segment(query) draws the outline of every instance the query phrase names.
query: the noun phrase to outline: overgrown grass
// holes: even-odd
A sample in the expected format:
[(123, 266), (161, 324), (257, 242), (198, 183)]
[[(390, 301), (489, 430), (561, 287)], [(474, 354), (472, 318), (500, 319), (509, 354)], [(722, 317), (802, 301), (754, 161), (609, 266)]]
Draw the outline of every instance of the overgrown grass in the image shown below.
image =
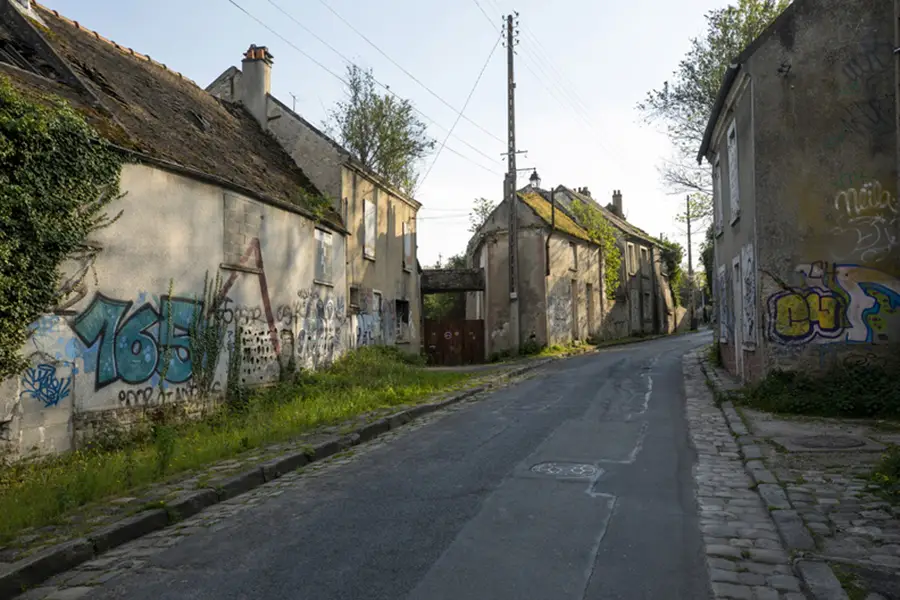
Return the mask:
[(872, 477), (872, 481), (878, 486), (885, 497), (893, 503), (900, 503), (900, 446), (893, 445), (889, 447), (882, 457), (881, 460), (873, 472)]
[(822, 376), (811, 376), (801, 372), (789, 371), (774, 371), (759, 383), (730, 394), (736, 403), (771, 412), (831, 417), (900, 418), (900, 379), (888, 369), (880, 367), (856, 366), (835, 368)]
[(239, 410), (224, 408), (205, 421), (178, 425), (160, 424), (154, 427), (151, 439), (119, 450), (101, 451), (81, 451), (41, 461), (11, 465), (0, 472), (0, 543), (7, 543), (24, 529), (58, 523), (72, 510), (95, 501), (123, 495), (174, 474), (190, 471), (267, 444), (283, 441), (319, 427), (338, 423), (370, 411), (420, 401), (436, 393), (458, 387), (471, 374), (448, 372), (431, 372), (420, 369), (421, 358), (405, 355), (393, 348), (366, 348), (346, 355), (329, 369), (313, 373), (302, 373), (291, 381), (255, 392)]

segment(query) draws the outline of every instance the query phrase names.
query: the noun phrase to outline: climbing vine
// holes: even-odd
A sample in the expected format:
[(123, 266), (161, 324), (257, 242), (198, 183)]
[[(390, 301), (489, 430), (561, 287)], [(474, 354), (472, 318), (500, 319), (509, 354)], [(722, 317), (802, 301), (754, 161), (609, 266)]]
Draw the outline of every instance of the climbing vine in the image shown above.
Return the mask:
[(64, 294), (59, 267), (64, 260), (86, 250), (88, 235), (111, 222), (104, 209), (118, 194), (122, 156), (102, 140), (94, 129), (64, 101), (49, 97), (26, 96), (15, 89), (5, 77), (0, 76), (0, 316), (0, 379), (15, 375), (27, 365), (20, 352), (30, 333), (30, 326), (44, 313), (53, 310)]
[(615, 298), (620, 282), (621, 260), (621, 253), (616, 235), (615, 229), (596, 207), (590, 205), (576, 198), (571, 205), (572, 211), (578, 223), (588, 234), (591, 240), (600, 247), (604, 264), (604, 282), (607, 298), (611, 300)]
[(682, 301), (680, 293), (684, 275), (682, 267), (682, 263), (684, 255), (684, 248), (678, 243), (667, 238), (663, 237), (660, 241), (662, 246), (661, 256), (667, 270), (669, 281), (669, 286), (676, 306), (681, 306)]

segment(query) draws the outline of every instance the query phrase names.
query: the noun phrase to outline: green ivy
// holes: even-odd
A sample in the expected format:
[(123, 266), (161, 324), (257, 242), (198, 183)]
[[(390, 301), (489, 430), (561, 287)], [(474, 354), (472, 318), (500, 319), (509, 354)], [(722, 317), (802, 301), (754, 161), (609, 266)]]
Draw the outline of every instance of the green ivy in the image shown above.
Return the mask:
[(678, 243), (663, 237), (660, 241), (662, 246), (661, 257), (666, 266), (667, 272), (669, 276), (669, 286), (676, 306), (682, 306), (681, 292), (680, 294), (684, 273), (682, 267), (682, 263), (684, 255), (684, 248)]
[(55, 307), (60, 298), (60, 263), (80, 251), (91, 233), (111, 223), (104, 210), (109, 201), (118, 197), (122, 156), (101, 139), (96, 131), (64, 101), (49, 97), (27, 97), (13, 88), (8, 79), (0, 75), (0, 316), (0, 379), (16, 375), (28, 364), (20, 352), (30, 333), (30, 325)]
[(605, 268), (604, 281), (607, 298), (613, 300), (620, 284), (621, 254), (615, 229), (603, 215), (599, 209), (576, 198), (571, 205), (571, 209), (578, 223), (588, 234), (592, 242), (600, 246)]

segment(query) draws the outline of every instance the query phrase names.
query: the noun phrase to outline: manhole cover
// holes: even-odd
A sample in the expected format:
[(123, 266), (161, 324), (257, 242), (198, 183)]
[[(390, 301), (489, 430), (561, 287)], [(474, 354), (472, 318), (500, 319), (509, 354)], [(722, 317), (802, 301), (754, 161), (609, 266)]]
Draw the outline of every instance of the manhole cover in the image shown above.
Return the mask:
[(591, 477), (597, 474), (600, 469), (590, 464), (569, 463), (553, 462), (547, 462), (535, 465), (531, 469), (532, 472), (558, 477), (573, 477), (582, 478)]
[(866, 445), (865, 441), (855, 437), (836, 435), (817, 435), (801, 438), (797, 438), (793, 441), (798, 445), (808, 448), (824, 448), (841, 449), (861, 447)]

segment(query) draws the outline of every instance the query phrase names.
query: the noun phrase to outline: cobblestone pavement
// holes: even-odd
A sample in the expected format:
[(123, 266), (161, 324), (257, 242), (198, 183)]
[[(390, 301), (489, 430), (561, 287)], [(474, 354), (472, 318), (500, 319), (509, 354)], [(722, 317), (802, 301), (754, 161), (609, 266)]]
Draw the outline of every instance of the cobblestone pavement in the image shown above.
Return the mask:
[(721, 409), (717, 407), (700, 366), (698, 354), (688, 354), (684, 360), (686, 407), (691, 437), (697, 452), (697, 463), (694, 468), (701, 522), (712, 589), (716, 598), (756, 600), (805, 600), (801, 582), (793, 573), (790, 557), (779, 537), (775, 524), (754, 485), (754, 481), (745, 469), (738, 446), (729, 428)]
[[(807, 557), (827, 561), (849, 589), (866, 600), (900, 599), (900, 506), (893, 506), (882, 498), (868, 479), (880, 456), (879, 452), (864, 452), (851, 448), (840, 451), (794, 452), (766, 438), (761, 432), (773, 429), (773, 425), (789, 426), (798, 435), (856, 435), (884, 444), (900, 442), (899, 432), (872, 427), (871, 421), (827, 419), (792, 419), (749, 410), (740, 410), (740, 417), (748, 424), (745, 439), (759, 446), (760, 454), (747, 461), (747, 466), (783, 490), (787, 506), (779, 512), (795, 516), (809, 534), (808, 543), (797, 543), (793, 549)], [(721, 369), (705, 363), (704, 367), (715, 388), (725, 391), (737, 388), (737, 383)]]
[[(190, 518), (107, 552), (95, 559), (50, 579), (40, 586), (16, 596), (16, 600), (62, 600), (89, 599), (96, 586), (112, 582), (126, 573), (150, 569), (148, 558), (178, 544), (193, 534), (204, 530), (219, 531), (235, 526), (243, 513), (289, 491), (301, 488), (310, 479), (324, 476), (410, 433), (464, 409), (470, 404), (481, 401), (489, 394), (495, 392), (494, 388), (436, 412), (423, 416), (401, 428), (389, 431), (371, 441), (307, 466), (227, 501), (215, 505)], [(533, 372), (512, 379), (503, 385), (512, 385), (533, 377)]]

